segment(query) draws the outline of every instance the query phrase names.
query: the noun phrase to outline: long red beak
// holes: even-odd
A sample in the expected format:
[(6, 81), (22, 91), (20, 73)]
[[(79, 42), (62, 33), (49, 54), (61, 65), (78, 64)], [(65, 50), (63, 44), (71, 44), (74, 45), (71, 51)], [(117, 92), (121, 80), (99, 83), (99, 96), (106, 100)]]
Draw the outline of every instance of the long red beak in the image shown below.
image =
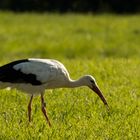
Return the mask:
[(106, 105), (106, 106), (109, 110), (109, 108), (108, 104), (105, 98), (97, 85), (94, 85), (91, 89), (99, 96), (102, 101), (103, 101), (104, 105)]

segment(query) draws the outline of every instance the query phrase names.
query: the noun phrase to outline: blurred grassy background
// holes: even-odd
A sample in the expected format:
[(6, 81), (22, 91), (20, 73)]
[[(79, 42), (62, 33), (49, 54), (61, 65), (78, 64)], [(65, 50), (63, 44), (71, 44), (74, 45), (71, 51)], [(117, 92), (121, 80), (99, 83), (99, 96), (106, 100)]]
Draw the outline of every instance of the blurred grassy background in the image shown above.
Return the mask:
[(94, 15), (66, 14), (62, 15), (56, 14), (29, 14), (25, 13), (21, 14), (8, 13), (4, 13), (0, 12), (0, 44), (1, 52), (0, 50), (1, 61), (7, 59), (11, 59), (11, 60), (19, 58), (32, 57), (55, 58), (65, 58), (72, 59), (77, 58), (81, 59), (90, 58), (105, 58), (109, 57), (116, 58), (138, 58), (140, 55), (140, 21), (140, 16), (138, 15), (123, 16), (115, 15)]
[(94, 75), (107, 100), (111, 110), (107, 112), (100, 100), (99, 97), (86, 88), (68, 89), (59, 89), (50, 91), (46, 91), (45, 98), (47, 105), (48, 114), (53, 126), (50, 130), (47, 125), (40, 109), (40, 101), (39, 97), (34, 99), (32, 116), (33, 120), (31, 124), (28, 124), (27, 109), (28, 100), (24, 94), (20, 94), (20, 91), (12, 90), (13, 91), (1, 90), (0, 95), (0, 139), (4, 140), (9, 139), (31, 139), (44, 140), (48, 139), (52, 140), (63, 139), (77, 140), (88, 139), (111, 140), (109, 139), (140, 140), (140, 91), (140, 36), (140, 15), (112, 15), (105, 14), (101, 15), (81, 14), (48, 14), (26, 13), (18, 14), (7, 12), (0, 12), (0, 63), (1, 65), (17, 59), (32, 57), (49, 58), (57, 59), (64, 63), (70, 73), (71, 77), (75, 79), (82, 75), (87, 74)]

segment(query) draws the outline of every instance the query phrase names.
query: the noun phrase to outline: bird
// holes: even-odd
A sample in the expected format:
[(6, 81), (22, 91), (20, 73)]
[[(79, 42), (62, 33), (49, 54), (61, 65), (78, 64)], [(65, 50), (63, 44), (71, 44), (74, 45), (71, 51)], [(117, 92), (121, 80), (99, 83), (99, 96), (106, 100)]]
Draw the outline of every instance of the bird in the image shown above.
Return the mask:
[(88, 87), (98, 95), (106, 107), (108, 108), (108, 104), (96, 81), (94, 77), (90, 75), (85, 75), (76, 80), (72, 80), (69, 75), (68, 71), (64, 65), (60, 62), (57, 60), (52, 59), (30, 58), (24, 58), (26, 59), (21, 59), (13, 61), (4, 65), (0, 66), (0, 89), (3, 89), (9, 87), (12, 89), (14, 88), (18, 90), (28, 94), (30, 98), (28, 106), (28, 116), (29, 122), (31, 122), (31, 118), (32, 102), (34, 96), (36, 95), (40, 95), (41, 99), (41, 109), (44, 115), (49, 126), (51, 127), (51, 125), (46, 109), (44, 98), (45, 90), (59, 88), (74, 88), (84, 86)]

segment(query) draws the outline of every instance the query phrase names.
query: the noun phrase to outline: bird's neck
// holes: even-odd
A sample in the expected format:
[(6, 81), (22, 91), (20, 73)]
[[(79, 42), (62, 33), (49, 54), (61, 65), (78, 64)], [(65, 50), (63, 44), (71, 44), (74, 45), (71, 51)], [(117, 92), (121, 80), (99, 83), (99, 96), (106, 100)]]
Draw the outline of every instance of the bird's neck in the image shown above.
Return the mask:
[(83, 78), (84, 77), (79, 78), (81, 79), (75, 80), (70, 79), (67, 85), (68, 88), (76, 88), (77, 87), (86, 86), (85, 82)]

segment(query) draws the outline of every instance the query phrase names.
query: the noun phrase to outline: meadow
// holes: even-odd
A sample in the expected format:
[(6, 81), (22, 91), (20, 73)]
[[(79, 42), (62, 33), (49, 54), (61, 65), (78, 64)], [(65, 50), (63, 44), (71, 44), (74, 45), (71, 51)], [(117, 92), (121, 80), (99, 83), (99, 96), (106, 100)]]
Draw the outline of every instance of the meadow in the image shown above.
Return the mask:
[(33, 13), (20, 13), (0, 12), (0, 66), (14, 60), (31, 57), (36, 58), (48, 58), (57, 59), (65, 65), (69, 72), (72, 79), (76, 79), (85, 74), (90, 74), (94, 76), (97, 82), (108, 102), (110, 108), (109, 112), (100, 100), (99, 97), (90, 90), (84, 87), (73, 89), (56, 89), (46, 91), (45, 98), (48, 115), (52, 124), (50, 129), (40, 109), (40, 97), (35, 97), (32, 106), (32, 122), (28, 124), (27, 108), (29, 97), (21, 92), (16, 90), (0, 90), (0, 140), (83, 140), (140, 140), (140, 15), (117, 15), (105, 14), (101, 15), (83, 14), (72, 14), (74, 13), (63, 14), (41, 13), (43, 14)]

